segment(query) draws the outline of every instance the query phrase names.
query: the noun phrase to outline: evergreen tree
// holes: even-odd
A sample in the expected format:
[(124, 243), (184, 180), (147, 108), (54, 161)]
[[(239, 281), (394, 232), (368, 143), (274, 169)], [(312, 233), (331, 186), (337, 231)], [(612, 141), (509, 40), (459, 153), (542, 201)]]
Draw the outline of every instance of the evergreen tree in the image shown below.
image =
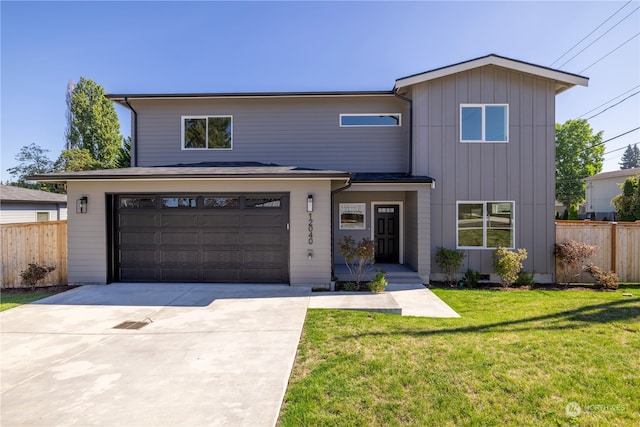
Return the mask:
[(622, 170), (635, 168), (640, 167), (640, 148), (638, 148), (638, 143), (633, 146), (629, 145), (628, 146), (623, 155), (619, 164)]

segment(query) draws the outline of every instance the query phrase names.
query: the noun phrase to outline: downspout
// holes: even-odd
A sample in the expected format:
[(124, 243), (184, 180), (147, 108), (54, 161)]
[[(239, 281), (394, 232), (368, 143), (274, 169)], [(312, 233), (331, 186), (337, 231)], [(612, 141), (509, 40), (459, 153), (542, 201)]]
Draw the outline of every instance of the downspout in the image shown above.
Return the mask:
[(405, 101), (409, 103), (409, 163), (407, 175), (411, 177), (413, 173), (412, 169), (413, 159), (413, 124), (412, 126), (413, 118), (413, 101), (409, 98), (399, 94), (397, 88), (394, 88), (393, 93), (396, 97)]
[(335, 275), (335, 265), (334, 234), (334, 227), (335, 223), (334, 218), (334, 198), (336, 193), (346, 190), (351, 187), (353, 178), (355, 174), (351, 173), (347, 181), (343, 186), (338, 188), (331, 191), (331, 207), (330, 205), (331, 213), (330, 217), (331, 237), (331, 278), (332, 282)]
[(130, 166), (133, 167), (137, 166), (138, 153), (137, 144), (137, 139), (138, 129), (137, 120), (138, 116), (136, 111), (130, 104), (127, 97), (125, 96), (124, 101), (128, 107), (134, 114), (134, 123), (132, 147), (133, 151), (132, 161)]

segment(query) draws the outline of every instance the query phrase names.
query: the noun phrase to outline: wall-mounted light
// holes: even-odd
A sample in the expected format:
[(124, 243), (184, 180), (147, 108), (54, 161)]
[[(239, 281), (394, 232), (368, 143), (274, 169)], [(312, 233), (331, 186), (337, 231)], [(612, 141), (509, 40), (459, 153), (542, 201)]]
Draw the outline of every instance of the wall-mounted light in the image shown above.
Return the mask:
[(313, 257), (313, 250), (307, 250), (307, 256), (310, 261)]
[(312, 194), (308, 194), (307, 201), (307, 212), (312, 212), (313, 210), (313, 196)]
[(79, 199), (77, 199), (76, 204), (76, 213), (87, 213), (88, 203), (88, 196), (84, 196)]

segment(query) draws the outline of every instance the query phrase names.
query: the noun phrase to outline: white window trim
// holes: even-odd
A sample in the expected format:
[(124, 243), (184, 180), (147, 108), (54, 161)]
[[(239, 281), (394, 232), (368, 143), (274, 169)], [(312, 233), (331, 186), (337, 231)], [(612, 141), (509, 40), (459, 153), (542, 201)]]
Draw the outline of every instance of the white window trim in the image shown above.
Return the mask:
[[(456, 248), (464, 250), (494, 250), (498, 248), (487, 247), (487, 204), (492, 203), (512, 203), (512, 234), (513, 232), (512, 246), (505, 249), (515, 249), (516, 245), (516, 203), (512, 200), (483, 200), (466, 200), (462, 201), (456, 201)], [(459, 218), (459, 204), (483, 204), (483, 217), (482, 221), (483, 231), (483, 246), (458, 246), (459, 238), (459, 228), (458, 224)]]
[[(232, 115), (190, 115), (186, 116), (181, 116), (181, 151), (229, 151), (233, 150), (234, 141), (233, 128), (233, 124), (234, 120)], [(206, 119), (211, 118), (231, 118), (230, 134), (231, 132), (231, 147), (229, 148), (185, 148), (185, 119)], [(206, 133), (206, 142), (208, 146), (208, 124), (207, 122)]]
[(371, 215), (372, 219), (371, 228), (371, 239), (375, 241), (375, 224), (376, 206), (381, 205), (399, 205), (399, 255), (398, 264), (404, 264), (404, 220), (403, 222), (404, 214), (404, 209), (402, 201), (371, 201)]
[[(459, 121), (459, 135), (461, 143), (494, 143), (501, 144), (509, 142), (509, 104), (503, 103), (497, 104), (460, 104), (459, 115), (460, 116)], [(486, 138), (485, 131), (486, 133), (485, 106), (506, 106), (506, 141), (489, 141), (484, 138)], [(462, 121), (463, 117), (462, 112), (463, 107), (482, 107), (482, 118), (481, 122), (482, 130), (482, 140), (464, 140), (462, 134)]]
[[(353, 128), (354, 127), (376, 127), (374, 128), (383, 127), (402, 127), (402, 117), (401, 113), (346, 113), (344, 114), (339, 114), (339, 127)], [(352, 117), (355, 116), (398, 116), (398, 125), (342, 125), (342, 117)]]

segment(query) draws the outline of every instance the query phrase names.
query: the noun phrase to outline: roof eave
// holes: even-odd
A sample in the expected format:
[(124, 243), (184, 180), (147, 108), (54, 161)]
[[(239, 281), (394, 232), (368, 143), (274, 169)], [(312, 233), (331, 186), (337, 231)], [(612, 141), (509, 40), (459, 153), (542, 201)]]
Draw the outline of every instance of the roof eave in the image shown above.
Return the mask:
[(538, 76), (547, 78), (556, 81), (556, 89), (555, 93), (558, 94), (576, 85), (584, 86), (588, 86), (588, 78), (583, 76), (533, 64), (492, 54), (486, 56), (452, 65), (409, 76), (396, 80), (395, 88), (398, 89), (454, 74), (489, 65), (493, 65)]

